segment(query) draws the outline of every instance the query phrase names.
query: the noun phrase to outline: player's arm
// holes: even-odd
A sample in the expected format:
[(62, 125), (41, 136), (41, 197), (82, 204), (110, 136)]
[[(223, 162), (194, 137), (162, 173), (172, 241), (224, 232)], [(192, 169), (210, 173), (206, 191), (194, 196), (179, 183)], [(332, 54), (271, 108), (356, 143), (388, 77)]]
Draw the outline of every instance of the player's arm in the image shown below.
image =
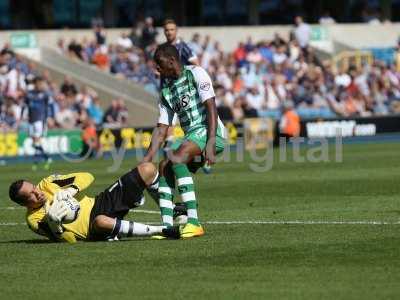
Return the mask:
[(56, 242), (61, 242), (76, 243), (76, 238), (72, 232), (57, 232), (51, 228), (51, 222), (50, 224), (46, 216), (43, 217), (43, 213), (38, 212), (29, 216), (27, 219), (27, 223), (29, 228), (35, 233), (39, 235), (47, 237), (50, 240)]
[(189, 58), (187, 59), (190, 63), (191, 64), (196, 66), (200, 66), (200, 64), (197, 56), (191, 48), (186, 44), (185, 44), (182, 50), (183, 51), (183, 55), (184, 55)]
[(197, 55), (195, 55), (191, 57), (187, 60), (193, 65), (200, 66), (200, 63), (198, 59)]
[(147, 152), (142, 161), (143, 162), (151, 162), (165, 141), (168, 133), (168, 128), (173, 124), (174, 113), (167, 105), (160, 102), (159, 105), (159, 117), (157, 126), (152, 133), (152, 137), (150, 146)]
[(75, 194), (84, 190), (91, 185), (94, 180), (94, 179), (93, 175), (87, 172), (78, 172), (76, 173), (72, 173), (65, 175), (54, 175), (50, 176), (49, 181), (54, 184), (58, 185), (61, 189), (66, 189), (73, 188), (76, 192)]
[(207, 143), (205, 153), (205, 158), (207, 163), (211, 164), (215, 164), (215, 156), (216, 136), (218, 117), (215, 101), (215, 94), (210, 76), (207, 73), (203, 68), (199, 67), (195, 67), (193, 70), (193, 74), (195, 78), (197, 85), (197, 89), (201, 100), (203, 104), (206, 108), (207, 118)]
[(204, 104), (206, 106), (207, 116), (207, 140), (206, 151), (205, 155), (206, 161), (209, 165), (216, 163), (215, 159), (216, 155), (215, 153), (216, 149), (216, 141), (217, 119), (217, 111), (215, 102), (215, 98), (214, 97), (205, 101)]

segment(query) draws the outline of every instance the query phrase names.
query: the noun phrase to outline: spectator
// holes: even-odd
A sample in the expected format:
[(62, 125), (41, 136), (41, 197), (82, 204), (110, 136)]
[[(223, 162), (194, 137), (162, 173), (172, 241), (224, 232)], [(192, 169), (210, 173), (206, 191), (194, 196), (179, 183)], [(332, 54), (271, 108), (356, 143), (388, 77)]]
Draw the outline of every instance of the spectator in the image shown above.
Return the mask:
[(196, 55), (192, 49), (183, 41), (177, 37), (178, 28), (176, 22), (172, 19), (168, 19), (164, 21), (163, 29), (164, 27), (164, 34), (168, 43), (175, 46), (178, 50), (181, 61), (183, 65), (199, 65), (198, 59)]
[(126, 33), (122, 33), (120, 37), (119, 37), (117, 41), (117, 45), (123, 48), (124, 49), (129, 49), (133, 47), (133, 45), (132, 41), (128, 36)]
[(243, 43), (239, 43), (238, 47), (234, 50), (233, 55), (234, 58), (237, 66), (237, 67), (241, 68), (239, 67), (243, 66), (246, 61), (246, 50)]
[(66, 95), (75, 95), (77, 94), (77, 90), (75, 84), (74, 84), (69, 76), (65, 76), (62, 84), (60, 89), (61, 93), (65, 94)]
[(95, 122), (93, 123), (97, 126), (100, 126), (102, 123), (103, 118), (104, 114), (103, 110), (100, 105), (100, 102), (98, 97), (94, 97), (92, 102), (88, 110), (88, 114), (90, 118)]
[(107, 125), (114, 124), (115, 124), (119, 122), (119, 101), (117, 100), (112, 100), (110, 107), (105, 111), (103, 122), (109, 124)]
[(351, 81), (351, 79), (350, 75), (345, 72), (345, 68), (343, 66), (340, 71), (335, 77), (334, 81), (336, 85), (336, 86), (340, 87), (344, 87), (346, 88), (350, 85)]
[(335, 18), (332, 18), (329, 11), (327, 10), (325, 10), (319, 19), (319, 24), (324, 26), (329, 25), (335, 24), (336, 23), (334, 19)]
[(95, 125), (93, 121), (91, 119), (87, 119), (83, 124), (82, 129), (82, 137), (83, 145), (81, 155), (81, 157), (93, 157), (95, 154), (99, 149), (99, 145), (98, 138)]
[(138, 28), (135, 26), (133, 26), (129, 34), (129, 39), (130, 37), (133, 46), (135, 47), (139, 47), (141, 46), (141, 42), (138, 33)]
[(0, 129), (5, 131), (18, 129), (17, 128), (17, 120), (11, 105), (8, 105), (1, 109), (0, 110)]
[(284, 103), (282, 116), (279, 122), (279, 127), (280, 137), (290, 138), (294, 137), (298, 137), (300, 134), (300, 119), (294, 108), (294, 106), (292, 102), (288, 101)]
[(255, 110), (258, 112), (263, 109), (266, 108), (266, 104), (264, 98), (260, 93), (257, 86), (252, 86), (254, 87), (249, 88), (247, 93), (246, 94), (246, 99), (247, 107)]
[(188, 44), (189, 48), (191, 48), (195, 55), (198, 56), (202, 53), (203, 50), (200, 43), (200, 35), (197, 33), (195, 33), (192, 38), (190, 42)]
[(75, 40), (77, 39), (72, 39), (69, 45), (68, 46), (68, 51), (70, 56), (74, 58), (79, 58), (80, 60), (84, 60), (83, 59), (82, 45)]
[(156, 29), (153, 25), (153, 18), (151, 17), (147, 17), (145, 20), (145, 24), (143, 30), (142, 29), (141, 42), (142, 48), (144, 48), (144, 49), (155, 42), (155, 39), (158, 33)]
[(57, 100), (58, 100), (59, 110), (55, 117), (56, 124), (61, 128), (66, 129), (72, 129), (76, 127), (77, 123), (77, 116), (68, 104), (64, 95), (60, 94)]
[(101, 24), (97, 24), (95, 25), (94, 26), (94, 31), (96, 43), (101, 46), (106, 44), (106, 35), (104, 29)]
[(109, 58), (107, 54), (107, 47), (104, 45), (101, 46), (96, 48), (92, 60), (93, 64), (95, 64), (99, 69), (104, 70), (109, 70)]
[(59, 38), (57, 41), (57, 52), (62, 55), (64, 55), (66, 50), (65, 47), (65, 42), (63, 38)]
[(296, 16), (295, 19), (295, 25), (296, 27), (294, 31), (295, 37), (299, 44), (302, 49), (304, 50), (308, 47), (311, 37), (311, 26), (304, 22), (302, 17), (300, 16)]

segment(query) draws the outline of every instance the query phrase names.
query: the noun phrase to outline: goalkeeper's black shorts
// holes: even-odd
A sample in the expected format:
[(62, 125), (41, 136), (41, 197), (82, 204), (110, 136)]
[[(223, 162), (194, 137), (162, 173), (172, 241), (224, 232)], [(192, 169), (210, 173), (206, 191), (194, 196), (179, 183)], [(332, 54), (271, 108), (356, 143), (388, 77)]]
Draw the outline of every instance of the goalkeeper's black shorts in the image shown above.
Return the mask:
[(93, 222), (98, 215), (104, 215), (112, 218), (123, 219), (130, 209), (134, 208), (139, 206), (143, 196), (143, 192), (146, 187), (138, 172), (137, 167), (121, 177), (113, 184), (95, 197), (95, 202), (90, 215), (90, 224), (89, 231), (90, 239), (101, 240), (105, 239), (107, 237), (101, 234), (95, 233), (92, 227)]

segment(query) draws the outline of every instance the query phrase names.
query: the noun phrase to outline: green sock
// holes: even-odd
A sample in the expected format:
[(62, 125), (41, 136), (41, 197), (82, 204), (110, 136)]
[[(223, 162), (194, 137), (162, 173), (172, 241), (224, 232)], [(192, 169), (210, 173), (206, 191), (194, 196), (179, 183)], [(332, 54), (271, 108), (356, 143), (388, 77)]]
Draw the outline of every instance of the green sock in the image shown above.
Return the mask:
[(193, 180), (189, 171), (186, 164), (174, 164), (172, 168), (173, 168), (177, 182), (179, 194), (180, 194), (182, 199), (186, 206), (188, 215), (188, 223), (195, 225), (199, 225), (197, 213), (197, 203), (194, 188)]
[(163, 225), (168, 227), (173, 226), (173, 202), (172, 204), (173, 196), (173, 192), (171, 188), (168, 184), (166, 178), (162, 175), (159, 180), (159, 186), (158, 190), (159, 194), (159, 201), (160, 209)]

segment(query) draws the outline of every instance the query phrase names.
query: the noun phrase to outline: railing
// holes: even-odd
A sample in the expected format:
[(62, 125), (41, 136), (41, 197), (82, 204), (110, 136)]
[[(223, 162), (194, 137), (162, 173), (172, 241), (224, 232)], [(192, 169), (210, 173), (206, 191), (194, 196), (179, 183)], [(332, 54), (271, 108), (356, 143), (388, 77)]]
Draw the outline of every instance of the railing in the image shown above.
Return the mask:
[(370, 51), (367, 51), (358, 50), (354, 51), (344, 51), (333, 57), (332, 61), (332, 65), (334, 70), (341, 70), (344, 68), (346, 71), (349, 67), (350, 66), (354, 66), (358, 68), (362, 67), (365, 64), (372, 64), (373, 58), (373, 57)]
[(95, 89), (104, 93), (111, 94), (112, 96), (124, 99), (129, 110), (130, 118), (129, 123), (138, 126), (155, 124), (157, 111), (157, 96), (148, 92), (141, 86), (125, 79), (118, 78), (110, 73), (102, 71), (95, 67), (83, 62), (66, 57), (49, 48), (43, 47), (41, 50), (41, 62), (44, 66), (71, 77), (76, 80)]

